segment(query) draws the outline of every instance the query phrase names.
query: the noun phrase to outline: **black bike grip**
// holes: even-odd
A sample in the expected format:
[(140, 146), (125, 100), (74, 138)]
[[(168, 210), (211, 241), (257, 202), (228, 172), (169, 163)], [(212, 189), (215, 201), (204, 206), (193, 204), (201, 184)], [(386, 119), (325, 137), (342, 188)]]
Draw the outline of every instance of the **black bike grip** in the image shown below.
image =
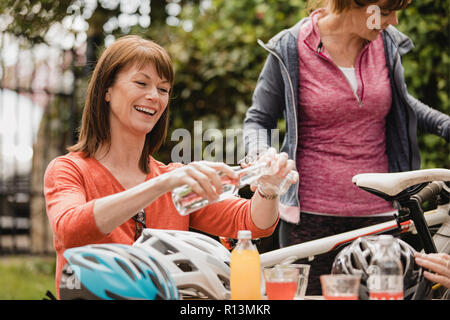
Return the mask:
[(429, 184), (416, 194), (412, 196), (414, 198), (418, 200), (421, 204), (426, 201), (429, 200), (433, 199), (438, 196), (441, 191), (443, 187), (442, 182), (440, 181), (434, 181)]

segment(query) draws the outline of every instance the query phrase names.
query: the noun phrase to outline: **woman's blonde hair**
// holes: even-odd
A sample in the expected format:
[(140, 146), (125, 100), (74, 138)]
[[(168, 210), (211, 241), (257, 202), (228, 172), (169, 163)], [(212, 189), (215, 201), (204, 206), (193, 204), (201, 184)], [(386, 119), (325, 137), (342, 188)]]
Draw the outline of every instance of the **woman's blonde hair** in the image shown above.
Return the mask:
[[(345, 11), (349, 10), (353, 8), (364, 7), (375, 3), (380, 0), (308, 0), (308, 11), (311, 12), (318, 8), (327, 7), (334, 13), (341, 13)], [(403, 9), (409, 5), (412, 0), (387, 0), (382, 7), (382, 9), (391, 10), (399, 10)]]
[[(112, 86), (119, 71), (128, 66), (135, 66), (140, 69), (150, 63), (154, 64), (159, 76), (168, 80), (173, 88), (174, 74), (172, 61), (166, 50), (154, 42), (135, 35), (120, 37), (104, 51), (98, 61), (91, 77), (88, 88), (82, 119), (78, 142), (67, 149), (74, 152), (85, 152), (87, 157), (92, 156), (102, 146), (110, 147), (111, 139), (109, 116), (110, 112), (109, 104), (104, 100), (108, 88)], [(139, 164), (140, 169), (145, 173), (149, 173), (149, 157), (153, 152), (157, 151), (164, 141), (167, 133), (169, 117), (169, 105), (165, 110), (151, 132), (147, 133)]]

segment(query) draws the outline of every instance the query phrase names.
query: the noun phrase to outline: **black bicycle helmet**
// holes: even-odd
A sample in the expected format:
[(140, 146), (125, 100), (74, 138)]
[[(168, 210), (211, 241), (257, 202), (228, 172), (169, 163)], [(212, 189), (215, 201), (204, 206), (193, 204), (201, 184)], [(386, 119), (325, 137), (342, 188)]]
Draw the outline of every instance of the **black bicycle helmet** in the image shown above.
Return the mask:
[(164, 267), (143, 250), (126, 245), (114, 244), (98, 244), (68, 249), (63, 253), (68, 262), (63, 268), (60, 283), (60, 299), (67, 300), (81, 299), (86, 300), (96, 299), (105, 300), (139, 299), (156, 300), (172, 300), (179, 299), (178, 291), (173, 280)]
[[(331, 274), (353, 274), (361, 276), (361, 280), (359, 292), (359, 298), (362, 300), (369, 300), (369, 291), (367, 287), (368, 273), (368, 269), (376, 250), (375, 246), (378, 236), (368, 236), (366, 237), (361, 237), (355, 240), (349, 245), (340, 251), (335, 258), (332, 268)], [(395, 238), (399, 246), (401, 261), (403, 269), (404, 289), (404, 300), (419, 300), (430, 299), (431, 289), (431, 283), (423, 277), (423, 271), (421, 267), (415, 263), (414, 253), (416, 252), (412, 247), (401, 239)]]

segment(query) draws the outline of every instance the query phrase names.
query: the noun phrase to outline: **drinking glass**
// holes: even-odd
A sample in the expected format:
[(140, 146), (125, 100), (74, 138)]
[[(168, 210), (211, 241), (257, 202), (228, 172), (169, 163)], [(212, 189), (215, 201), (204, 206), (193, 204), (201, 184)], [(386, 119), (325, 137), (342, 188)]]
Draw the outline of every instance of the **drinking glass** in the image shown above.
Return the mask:
[(287, 264), (282, 266), (286, 267), (298, 269), (299, 272), (298, 277), (297, 289), (295, 295), (295, 299), (299, 300), (303, 300), (304, 299), (308, 283), (308, 279), (310, 270), (310, 265), (306, 264)]
[(326, 300), (358, 300), (358, 295), (361, 275), (331, 274), (327, 275), (321, 275), (320, 280), (322, 288), (322, 294)]
[(299, 271), (297, 268), (292, 268), (281, 266), (276, 266), (272, 268), (264, 268), (263, 272), (265, 283), (266, 293), (268, 300), (293, 300), (297, 290), (297, 287)]

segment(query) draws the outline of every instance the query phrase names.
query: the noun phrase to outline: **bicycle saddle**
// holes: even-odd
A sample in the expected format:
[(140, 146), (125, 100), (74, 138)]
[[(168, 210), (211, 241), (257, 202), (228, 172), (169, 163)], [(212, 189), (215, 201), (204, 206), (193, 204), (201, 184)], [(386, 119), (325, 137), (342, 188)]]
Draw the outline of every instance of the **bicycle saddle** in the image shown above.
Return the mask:
[(415, 190), (413, 190), (408, 194), (410, 195), (414, 194), (424, 187), (424, 184), (434, 181), (450, 181), (450, 169), (422, 169), (424, 170), (419, 170), (394, 173), (366, 173), (355, 175), (352, 180), (353, 183), (360, 188), (379, 196), (387, 200), (394, 200), (404, 194), (409, 187), (418, 186)]

